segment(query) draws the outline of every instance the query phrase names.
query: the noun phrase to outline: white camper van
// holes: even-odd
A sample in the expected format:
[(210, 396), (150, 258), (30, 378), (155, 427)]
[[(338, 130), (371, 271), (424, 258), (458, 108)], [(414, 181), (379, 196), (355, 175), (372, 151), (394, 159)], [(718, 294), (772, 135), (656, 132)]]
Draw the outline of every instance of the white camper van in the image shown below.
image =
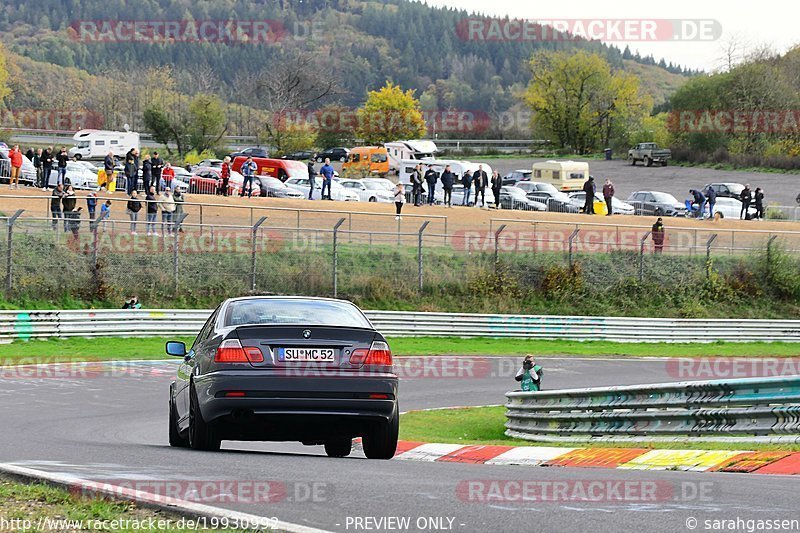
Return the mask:
[(109, 152), (113, 152), (115, 156), (120, 157), (133, 148), (139, 149), (139, 133), (127, 131), (122, 132), (103, 130), (86, 129), (79, 131), (72, 136), (76, 144), (68, 150), (69, 155), (78, 159), (103, 159)]
[(384, 145), (387, 151), (390, 171), (399, 172), (403, 160), (417, 160), (429, 158), (433, 158), (438, 149), (435, 143), (429, 140), (409, 140), (405, 141), (398, 141), (386, 143)]
[(577, 191), (582, 190), (582, 186), (589, 176), (589, 166), (587, 162), (563, 161), (550, 160), (545, 162), (538, 162), (533, 164), (531, 181), (543, 182), (551, 184), (561, 191)]

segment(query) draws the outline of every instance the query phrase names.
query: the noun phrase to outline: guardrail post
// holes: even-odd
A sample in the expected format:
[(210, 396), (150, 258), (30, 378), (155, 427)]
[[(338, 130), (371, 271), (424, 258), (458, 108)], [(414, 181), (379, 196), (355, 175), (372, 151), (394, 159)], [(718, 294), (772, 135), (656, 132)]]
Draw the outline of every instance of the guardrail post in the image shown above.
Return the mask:
[(6, 292), (8, 297), (10, 298), (13, 287), (12, 280), (12, 254), (13, 246), (12, 242), (13, 230), (13, 225), (17, 218), (21, 216), (25, 210), (19, 208), (16, 213), (8, 218), (7, 223), (7, 246), (6, 269)]
[(429, 221), (424, 221), (418, 232), (418, 288), (421, 293), (423, 290), (423, 234), (426, 228), (429, 224)]
[(257, 248), (256, 244), (257, 240), (257, 232), (259, 228), (268, 218), (263, 216), (252, 226), (251, 243), (252, 246), (251, 251), (251, 290), (256, 291), (256, 254)]
[(641, 239), (640, 242), (640, 246), (639, 269), (639, 281), (642, 282), (644, 275), (644, 249), (647, 238), (651, 235), (652, 231), (647, 231)]
[(573, 243), (575, 238), (579, 233), (580, 229), (576, 228), (572, 233), (569, 238), (569, 244), (568, 261), (570, 270), (574, 269), (573, 254)]
[(338, 298), (338, 231), (340, 227), (346, 220), (346, 218), (342, 218), (333, 226), (333, 264), (332, 266), (333, 270), (332, 274), (333, 280), (333, 297)]
[(711, 271), (711, 262), (710, 258), (711, 252), (711, 245), (716, 239), (718, 235), (716, 234), (711, 235), (706, 244), (706, 277), (709, 278)]
[(500, 235), (504, 230), (507, 226), (506, 224), (502, 224), (494, 233), (494, 266), (495, 274), (497, 274), (499, 263), (499, 239)]

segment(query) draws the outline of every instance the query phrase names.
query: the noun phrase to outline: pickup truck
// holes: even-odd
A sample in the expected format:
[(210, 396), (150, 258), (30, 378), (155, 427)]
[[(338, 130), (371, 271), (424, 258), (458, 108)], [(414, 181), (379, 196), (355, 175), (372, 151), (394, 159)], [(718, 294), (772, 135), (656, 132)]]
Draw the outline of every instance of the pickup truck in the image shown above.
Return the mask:
[(667, 166), (667, 162), (671, 157), (671, 150), (659, 148), (656, 143), (639, 143), (628, 151), (628, 161), (631, 165), (635, 165), (637, 161), (642, 161), (648, 168), (654, 163), (659, 163), (663, 166)]

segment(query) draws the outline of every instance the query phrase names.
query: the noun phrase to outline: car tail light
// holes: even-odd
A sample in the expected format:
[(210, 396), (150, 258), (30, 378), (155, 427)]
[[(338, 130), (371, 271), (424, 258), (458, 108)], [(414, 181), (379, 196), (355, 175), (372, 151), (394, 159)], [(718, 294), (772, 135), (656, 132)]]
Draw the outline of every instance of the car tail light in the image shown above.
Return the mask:
[(374, 341), (369, 349), (358, 349), (354, 350), (350, 357), (350, 363), (354, 365), (377, 366), (392, 366), (392, 356), (391, 351), (387, 343), (380, 341)]
[(221, 343), (216, 352), (214, 361), (218, 363), (260, 363), (264, 361), (263, 355), (260, 349), (256, 347), (243, 347), (238, 339), (226, 339)]

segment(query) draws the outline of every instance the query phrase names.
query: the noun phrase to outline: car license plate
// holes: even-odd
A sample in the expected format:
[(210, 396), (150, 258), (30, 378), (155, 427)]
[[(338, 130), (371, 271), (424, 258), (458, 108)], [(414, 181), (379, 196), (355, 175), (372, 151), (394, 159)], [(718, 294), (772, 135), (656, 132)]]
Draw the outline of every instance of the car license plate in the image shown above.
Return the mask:
[(309, 348), (278, 348), (278, 357), (279, 361), (286, 362), (305, 361), (327, 363), (331, 363), (335, 361), (335, 349)]

